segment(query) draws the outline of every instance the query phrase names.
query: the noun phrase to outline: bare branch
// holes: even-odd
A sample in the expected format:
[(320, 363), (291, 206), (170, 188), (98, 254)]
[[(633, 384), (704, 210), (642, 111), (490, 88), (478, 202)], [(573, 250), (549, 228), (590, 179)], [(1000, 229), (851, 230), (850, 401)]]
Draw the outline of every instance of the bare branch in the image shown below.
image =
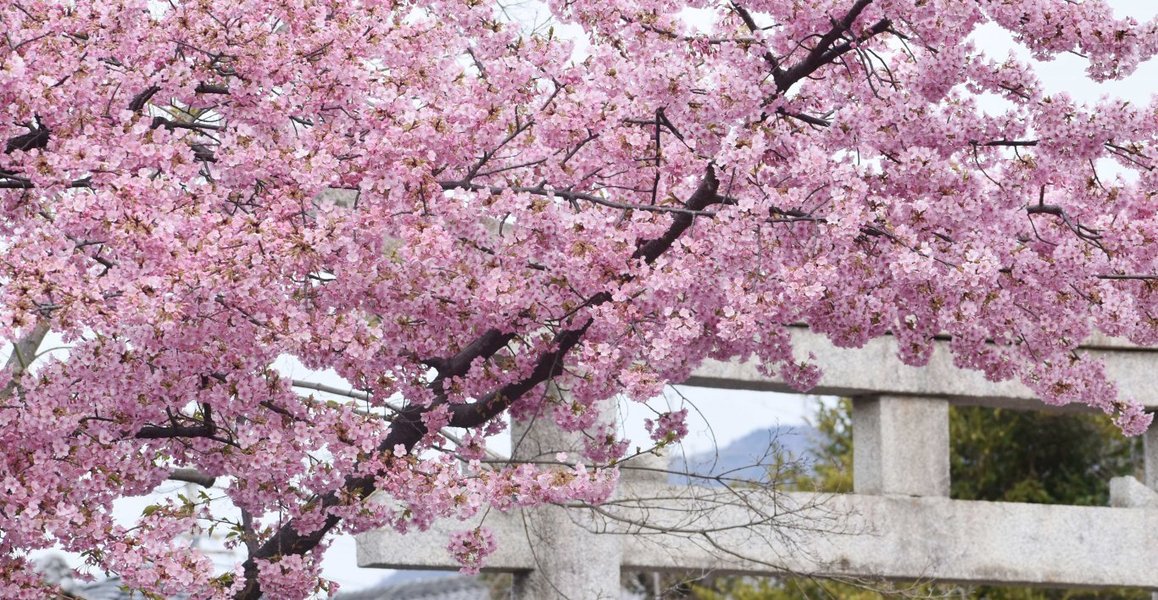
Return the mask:
[(572, 191), (564, 189), (553, 189), (543, 185), (533, 187), (519, 186), (504, 186), (477, 184), (464, 180), (448, 180), (439, 182), (441, 187), (445, 190), (461, 189), (475, 191), (487, 190), (495, 194), (508, 190), (517, 193), (526, 193), (540, 196), (555, 197), (574, 202), (581, 201), (622, 210), (637, 210), (651, 212), (680, 214), (690, 216), (715, 216), (713, 212), (689, 208), (685, 206), (671, 206), (625, 203), (614, 201), (592, 194)]

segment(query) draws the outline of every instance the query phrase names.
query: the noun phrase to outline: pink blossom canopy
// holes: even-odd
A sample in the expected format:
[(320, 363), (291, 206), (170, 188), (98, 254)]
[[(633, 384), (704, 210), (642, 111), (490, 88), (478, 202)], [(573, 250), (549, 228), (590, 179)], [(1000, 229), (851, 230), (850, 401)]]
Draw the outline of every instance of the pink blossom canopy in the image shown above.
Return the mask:
[[(300, 598), (327, 588), (317, 566), (329, 535), (377, 527), (422, 528), (438, 518), (572, 499), (599, 501), (615, 483), (612, 470), (482, 463), (484, 438), (502, 430), (501, 414), (552, 416), (563, 428), (592, 432), (589, 459), (609, 465), (626, 445), (596, 425), (595, 402), (620, 394), (643, 402), (708, 359), (749, 359), (806, 390), (820, 373), (793, 353), (787, 326), (803, 323), (845, 348), (893, 335), (907, 364), (927, 362), (936, 336), (948, 336), (954, 362), (995, 380), (1020, 379), (1050, 404), (1082, 402), (1111, 414), (1128, 434), (1144, 431), (1150, 418), (1074, 348), (1094, 333), (1158, 344), (1158, 172), (1158, 107), (1108, 98), (1091, 105), (1044, 91), (1029, 62), (985, 53), (969, 36), (979, 25), (996, 22), (1039, 58), (1080, 52), (1092, 80), (1122, 79), (1158, 51), (1158, 25), (1115, 16), (1102, 0), (550, 0), (530, 22), (512, 21), (498, 2), (370, 0), (7, 0), (0, 4), (0, 339), (27, 341), (0, 381), (0, 596), (38, 598), (45, 593), (23, 555), (56, 544), (146, 592), (224, 598)], [(224, 483), (201, 496), (160, 502), (129, 526), (112, 518), (113, 500), (146, 493), (181, 471)], [(312, 394), (272, 367), (281, 356), (340, 375), (359, 392), (341, 401)], [(224, 575), (179, 536), (213, 525), (245, 560)], [(467, 568), (478, 568), (495, 542), (477, 529), (449, 541)], [(668, 444), (686, 431), (678, 410), (652, 421), (653, 442)], [(70, 352), (28, 363), (48, 330), (63, 336)], [(446, 427), (468, 431), (453, 445), (441, 433)], [(564, 402), (545, 392), (548, 381), (566, 392)]]

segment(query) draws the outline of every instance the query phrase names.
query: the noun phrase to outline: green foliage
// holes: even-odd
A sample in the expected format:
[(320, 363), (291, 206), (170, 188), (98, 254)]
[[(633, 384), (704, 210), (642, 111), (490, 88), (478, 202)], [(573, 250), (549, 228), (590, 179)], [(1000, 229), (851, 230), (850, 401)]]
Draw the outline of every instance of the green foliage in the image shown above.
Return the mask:
[[(973, 407), (953, 407), (950, 411), (952, 497), (959, 499), (1104, 506), (1108, 501), (1108, 482), (1111, 477), (1137, 474), (1141, 453), (1140, 440), (1124, 438), (1110, 422), (1100, 415), (1074, 414), (1054, 414)], [(902, 589), (888, 589), (804, 578), (762, 579), (733, 577), (717, 579), (709, 584), (692, 587), (696, 600), (780, 600), (825, 599), (872, 600), (898, 595), (986, 600), (1150, 600), (1149, 592), (1126, 590), (1091, 591), (980, 587), (966, 589), (944, 586), (918, 586)], [(812, 475), (798, 477), (801, 489), (838, 493), (852, 492), (852, 402), (846, 398), (833, 405), (820, 407), (813, 420), (822, 440), (813, 451), (815, 463)]]
[(814, 464), (812, 469), (813, 475), (810, 479), (801, 478), (800, 489), (829, 493), (849, 493), (853, 491), (852, 402), (848, 399), (841, 399), (834, 405), (820, 404), (815, 415), (813, 425), (818, 431), (820, 442), (812, 450)]
[(1108, 482), (1113, 476), (1135, 475), (1141, 451), (1138, 439), (1124, 438), (1107, 419), (1098, 415), (1076, 414), (1054, 414), (973, 407), (952, 408), (950, 422), (953, 450), (951, 455), (952, 497), (964, 499), (1082, 505), (1106, 505), (1109, 499)]

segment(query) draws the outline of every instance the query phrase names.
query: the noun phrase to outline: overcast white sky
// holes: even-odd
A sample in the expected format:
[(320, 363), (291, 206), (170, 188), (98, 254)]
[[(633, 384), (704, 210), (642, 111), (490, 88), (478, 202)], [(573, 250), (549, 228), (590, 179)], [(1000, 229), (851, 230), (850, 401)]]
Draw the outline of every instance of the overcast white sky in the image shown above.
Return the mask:
[[(801, 422), (815, 411), (816, 399), (804, 396), (738, 391), (711, 390), (681, 386), (679, 391), (695, 405), (689, 417), (689, 435), (683, 445), (688, 454), (725, 446), (753, 430)], [(1090, 83), (1084, 76), (1085, 60), (1077, 56), (1066, 54), (1049, 63), (1038, 64), (1038, 72), (1049, 91), (1067, 91), (1077, 101), (1092, 102), (1104, 95), (1117, 96), (1140, 103), (1149, 102), (1158, 81), (1158, 61), (1151, 60), (1126, 80), (1101, 84)], [(371, 586), (390, 573), (383, 570), (357, 568), (353, 540), (349, 535), (336, 540), (326, 556), (324, 570), (326, 576), (337, 581), (347, 590)], [(982, 28), (975, 36), (978, 45), (999, 57), (1011, 50), (1027, 56), (1005, 33), (995, 26)], [(1158, 0), (1110, 0), (1118, 15), (1131, 15), (1142, 22), (1158, 16)], [(647, 440), (641, 421), (648, 416), (641, 407), (626, 407), (625, 431), (630, 439)], [(281, 366), (295, 376), (341, 386), (342, 381), (332, 374), (310, 374), (291, 360)], [(150, 499), (134, 499), (118, 504), (118, 515), (126, 519), (135, 518)], [(499, 441), (494, 449), (505, 453), (507, 443)], [(46, 348), (59, 344), (59, 339), (46, 341)], [(0, 355), (5, 360), (8, 352), (6, 348)], [(181, 487), (172, 485), (167, 492)]]

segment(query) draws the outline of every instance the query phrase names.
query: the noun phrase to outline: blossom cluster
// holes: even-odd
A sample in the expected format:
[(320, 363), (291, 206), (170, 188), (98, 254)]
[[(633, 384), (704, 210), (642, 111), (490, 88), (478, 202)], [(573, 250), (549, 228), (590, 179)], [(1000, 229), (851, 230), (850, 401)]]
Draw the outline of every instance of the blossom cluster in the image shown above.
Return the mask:
[[(28, 550), (60, 545), (144, 592), (206, 598), (303, 597), (323, 590), (316, 563), (329, 535), (383, 526), (405, 529), (480, 511), (608, 497), (627, 442), (597, 417), (596, 403), (619, 394), (644, 402), (709, 359), (746, 359), (803, 389), (818, 382), (820, 370), (792, 347), (790, 328), (802, 323), (844, 348), (892, 335), (906, 364), (922, 365), (945, 336), (955, 364), (997, 380), (1021, 380), (1050, 404), (1082, 403), (1111, 415), (1127, 434), (1141, 433), (1152, 419), (1079, 346), (1097, 333), (1148, 346), (1158, 343), (1158, 105), (1107, 98), (1088, 104), (1044, 90), (1030, 61), (985, 53), (969, 37), (984, 24), (1000, 25), (1039, 59), (1071, 51), (1088, 58), (1090, 79), (1121, 79), (1158, 52), (1158, 24), (1115, 15), (1102, 0), (814, 0), (549, 0), (542, 9), (550, 24), (512, 22), (496, 1), (201, 0), (196, 2), (22, 0), (0, 3), (0, 250), (0, 339), (33, 342), (48, 328), (70, 345), (66, 356), (20, 353), (0, 376), (0, 597), (34, 597), (40, 585), (21, 557)], [(563, 430), (588, 432), (587, 465), (562, 468), (484, 463), (486, 439), (501, 432), (503, 415), (550, 418)], [(211, 497), (155, 510), (129, 530), (111, 518), (115, 499), (143, 495), (188, 470), (218, 484)], [(212, 523), (227, 524), (245, 561), (225, 575), (172, 537)], [(354, 391), (325, 397), (272, 368), (283, 356), (342, 377)], [(454, 538), (455, 554), (473, 570), (493, 548), (490, 538), (476, 530)], [(652, 423), (653, 442), (669, 444), (686, 432), (676, 411)]]

